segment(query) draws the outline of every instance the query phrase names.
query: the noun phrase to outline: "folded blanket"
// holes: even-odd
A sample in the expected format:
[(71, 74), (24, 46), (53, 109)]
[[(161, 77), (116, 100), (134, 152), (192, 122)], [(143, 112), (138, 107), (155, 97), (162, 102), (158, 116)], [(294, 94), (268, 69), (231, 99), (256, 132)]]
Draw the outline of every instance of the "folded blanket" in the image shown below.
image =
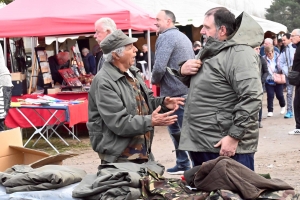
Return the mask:
[(47, 165), (42, 167), (34, 169), (26, 167), (23, 168), (19, 166), (11, 168), (17, 170), (10, 173), (12, 174), (0, 172), (0, 183), (5, 187), (8, 194), (15, 192), (26, 191), (33, 191), (53, 189), (60, 188), (81, 181), (86, 174), (87, 173), (83, 170), (66, 166), (54, 165)]
[(89, 175), (85, 176), (78, 186), (74, 188), (72, 196), (76, 198), (86, 198), (91, 200), (106, 199), (109, 197), (115, 197), (111, 199), (115, 199), (117, 197), (121, 199), (137, 199), (141, 196), (139, 179), (142, 177), (138, 173), (134, 172), (127, 172), (120, 170), (112, 168), (104, 169), (97, 175)]

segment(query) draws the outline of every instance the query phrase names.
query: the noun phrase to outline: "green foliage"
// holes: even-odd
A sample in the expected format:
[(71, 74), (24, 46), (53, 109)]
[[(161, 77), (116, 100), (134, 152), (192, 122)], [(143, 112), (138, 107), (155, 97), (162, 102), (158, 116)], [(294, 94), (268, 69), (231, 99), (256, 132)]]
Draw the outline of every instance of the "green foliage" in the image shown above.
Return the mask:
[(274, 21), (283, 24), (287, 26), (289, 32), (291, 32), (293, 29), (300, 28), (300, 0), (274, 0), (272, 4), (269, 9), (265, 10), (267, 11), (266, 16), (265, 14), (266, 19)]
[(8, 4), (12, 2), (14, 0), (0, 0), (0, 3), (3, 3)]

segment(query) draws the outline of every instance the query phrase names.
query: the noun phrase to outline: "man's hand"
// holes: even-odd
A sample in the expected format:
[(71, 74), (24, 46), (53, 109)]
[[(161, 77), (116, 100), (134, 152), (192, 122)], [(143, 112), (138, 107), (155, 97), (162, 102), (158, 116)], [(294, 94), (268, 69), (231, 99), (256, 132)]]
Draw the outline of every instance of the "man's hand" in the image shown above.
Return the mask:
[(185, 76), (188, 75), (193, 75), (197, 73), (202, 64), (201, 60), (191, 59), (189, 60), (187, 60), (181, 67), (181, 72), (180, 70), (181, 75)]
[(230, 136), (226, 136), (220, 140), (214, 147), (216, 147), (216, 148), (221, 146), (220, 152), (220, 156), (226, 156), (230, 157), (234, 156), (238, 145), (239, 140), (236, 139)]
[(164, 104), (168, 109), (173, 110), (177, 110), (179, 107), (179, 105), (184, 105), (185, 98), (177, 97), (165, 97), (164, 102)]
[(152, 116), (152, 126), (167, 126), (172, 124), (177, 121), (177, 115), (171, 115), (173, 114), (175, 110), (174, 110), (161, 114), (158, 112), (161, 110), (161, 106), (159, 106), (153, 111)]

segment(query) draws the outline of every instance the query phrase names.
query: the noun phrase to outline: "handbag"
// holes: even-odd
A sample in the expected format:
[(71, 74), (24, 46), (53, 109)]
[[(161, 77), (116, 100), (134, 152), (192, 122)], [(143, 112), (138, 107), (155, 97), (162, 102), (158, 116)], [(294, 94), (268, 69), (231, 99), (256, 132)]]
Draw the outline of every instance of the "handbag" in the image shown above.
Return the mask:
[[(293, 70), (291, 65), (288, 70), (287, 80), (288, 79), (290, 85), (299, 86), (300, 84), (300, 73), (297, 71), (293, 71)], [(288, 64), (286, 52), (285, 50), (286, 60), (287, 64)]]
[(300, 73), (297, 71), (293, 71), (293, 68), (292, 70), (288, 72), (288, 76), (287, 77), (290, 85), (299, 86), (300, 84)]
[(280, 84), (285, 84), (286, 83), (286, 79), (284, 74), (274, 73), (273, 74), (273, 79), (275, 83)]
[[(273, 79), (276, 84), (284, 84), (286, 83), (286, 79), (284, 74), (282, 73), (276, 73), (274, 72), (273, 71), (270, 66), (268, 64), (269, 69), (270, 67), (271, 72), (273, 72)], [(267, 59), (265, 58), (267, 62), (268, 63)], [(276, 65), (275, 69), (277, 67)]]

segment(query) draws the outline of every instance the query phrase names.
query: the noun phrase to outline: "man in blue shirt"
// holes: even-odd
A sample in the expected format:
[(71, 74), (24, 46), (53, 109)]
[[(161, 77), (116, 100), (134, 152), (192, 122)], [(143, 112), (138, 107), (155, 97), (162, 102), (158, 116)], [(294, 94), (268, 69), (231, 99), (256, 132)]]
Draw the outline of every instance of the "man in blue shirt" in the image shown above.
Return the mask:
[[(289, 71), (291, 68), (293, 64), (295, 49), (292, 45), (290, 38), (291, 34), (287, 33), (283, 35), (282, 40), (285, 47), (281, 54), (280, 55), (280, 65), (284, 74), (287, 76)], [(286, 79), (287, 99), (287, 112), (284, 117), (285, 118), (292, 118), (293, 116), (293, 106), (292, 108), (293, 100), (293, 94), (294, 86), (289, 84), (289, 82), (287, 78)]]

